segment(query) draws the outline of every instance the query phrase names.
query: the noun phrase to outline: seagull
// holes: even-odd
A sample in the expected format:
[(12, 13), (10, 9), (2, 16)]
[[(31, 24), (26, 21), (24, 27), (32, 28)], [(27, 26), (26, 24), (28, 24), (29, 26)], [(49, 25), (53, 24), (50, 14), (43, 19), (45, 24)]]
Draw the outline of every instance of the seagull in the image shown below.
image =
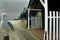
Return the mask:
[(5, 36), (8, 36), (9, 35), (9, 31), (14, 31), (13, 25), (6, 19), (7, 15), (6, 13), (2, 13), (1, 16), (2, 17), (1, 22), (1, 27), (4, 31), (5, 32)]

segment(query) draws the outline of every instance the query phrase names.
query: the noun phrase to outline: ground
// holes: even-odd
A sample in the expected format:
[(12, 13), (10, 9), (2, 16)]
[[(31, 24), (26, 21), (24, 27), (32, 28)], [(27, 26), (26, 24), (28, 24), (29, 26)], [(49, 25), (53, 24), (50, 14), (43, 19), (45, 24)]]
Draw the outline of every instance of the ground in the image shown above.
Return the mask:
[(43, 29), (39, 28), (41, 29), (30, 29), (32, 33), (38, 37), (39, 38), (41, 39), (39, 40), (44, 40), (44, 33)]
[[(15, 31), (10, 31), (9, 34), (10, 38), (9, 36), (10, 40), (39, 40), (41, 39), (36, 36), (29, 30), (25, 28), (24, 27), (24, 23), (23, 25), (21, 20), (8, 20), (13, 24)], [(5, 34), (4, 35), (3, 29), (0, 29), (0, 40), (5, 40), (3, 39)]]

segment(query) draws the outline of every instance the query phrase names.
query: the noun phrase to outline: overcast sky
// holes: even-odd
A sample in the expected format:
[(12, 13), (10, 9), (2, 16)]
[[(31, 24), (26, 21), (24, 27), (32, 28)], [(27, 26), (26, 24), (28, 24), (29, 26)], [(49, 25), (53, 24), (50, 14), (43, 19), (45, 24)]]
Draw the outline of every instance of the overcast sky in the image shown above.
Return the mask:
[(13, 19), (18, 18), (18, 17), (21, 13), (24, 7), (28, 7), (29, 0), (0, 0), (0, 20), (1, 18), (1, 13), (5, 12), (6, 14), (7, 12), (8, 18), (9, 19)]

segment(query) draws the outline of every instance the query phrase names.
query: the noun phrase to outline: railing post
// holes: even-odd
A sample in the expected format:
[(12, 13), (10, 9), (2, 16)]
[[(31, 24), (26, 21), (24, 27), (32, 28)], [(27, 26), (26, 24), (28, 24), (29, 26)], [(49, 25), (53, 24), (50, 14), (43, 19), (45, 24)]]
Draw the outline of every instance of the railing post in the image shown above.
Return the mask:
[(51, 16), (52, 12), (53, 11), (49, 11), (50, 17), (50, 21), (49, 25), (50, 23), (49, 29), (50, 27), (49, 32), (49, 37), (50, 35), (49, 39), (52, 40), (51, 37), (51, 35), (52, 31), (51, 33), (52, 29), (52, 24), (51, 26), (52, 20), (52, 14)]
[(53, 40), (55, 40), (55, 11), (53, 11)]
[(58, 11), (56, 11), (56, 18), (57, 16), (56, 21), (56, 40), (58, 40)]

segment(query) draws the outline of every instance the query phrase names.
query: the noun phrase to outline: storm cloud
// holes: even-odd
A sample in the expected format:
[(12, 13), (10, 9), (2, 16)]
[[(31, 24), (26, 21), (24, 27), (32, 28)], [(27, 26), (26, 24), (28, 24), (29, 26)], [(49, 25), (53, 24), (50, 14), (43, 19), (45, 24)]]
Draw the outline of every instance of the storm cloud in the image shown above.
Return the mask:
[[(0, 14), (4, 12), (7, 13), (8, 17), (8, 19), (13, 19), (18, 18), (21, 13), (22, 12), (24, 7), (28, 7), (29, 0), (0, 0)], [(1, 20), (1, 15), (0, 18)]]

